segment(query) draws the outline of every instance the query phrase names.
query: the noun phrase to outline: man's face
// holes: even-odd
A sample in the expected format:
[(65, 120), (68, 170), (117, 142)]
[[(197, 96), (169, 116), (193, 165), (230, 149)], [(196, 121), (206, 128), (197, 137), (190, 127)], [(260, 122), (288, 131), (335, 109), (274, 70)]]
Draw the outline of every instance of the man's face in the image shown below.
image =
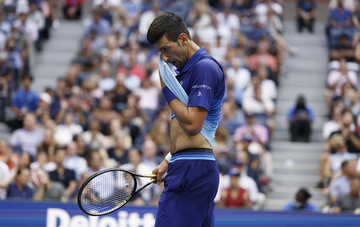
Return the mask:
[(173, 64), (177, 69), (177, 70), (181, 70), (183, 68), (187, 61), (186, 54), (186, 48), (178, 43), (173, 41), (169, 41), (165, 35), (164, 36), (154, 43), (155, 50), (161, 53), (162, 57), (162, 59), (166, 62)]

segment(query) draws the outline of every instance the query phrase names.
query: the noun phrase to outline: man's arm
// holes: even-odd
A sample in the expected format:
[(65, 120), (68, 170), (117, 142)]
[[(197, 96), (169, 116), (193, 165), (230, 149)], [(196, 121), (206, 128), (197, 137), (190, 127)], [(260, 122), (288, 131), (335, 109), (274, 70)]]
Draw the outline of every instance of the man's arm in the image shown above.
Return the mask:
[(178, 119), (181, 125), (185, 131), (188, 135), (193, 136), (197, 135), (201, 131), (208, 112), (205, 108), (201, 107), (189, 107), (182, 103), (181, 101), (177, 99), (172, 99), (174, 100), (170, 101), (169, 105), (175, 115)]

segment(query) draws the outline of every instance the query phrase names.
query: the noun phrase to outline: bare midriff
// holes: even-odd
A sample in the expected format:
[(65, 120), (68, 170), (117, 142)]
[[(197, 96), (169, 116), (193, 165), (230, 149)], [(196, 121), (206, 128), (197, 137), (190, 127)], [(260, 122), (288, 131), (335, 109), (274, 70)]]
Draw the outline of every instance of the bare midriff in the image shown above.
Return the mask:
[(180, 150), (192, 148), (208, 148), (212, 149), (211, 145), (209, 143), (200, 133), (194, 136), (189, 136), (184, 130), (181, 125), (179, 121), (175, 116), (172, 120), (170, 130), (170, 144), (171, 144), (170, 148), (171, 154), (173, 154)]

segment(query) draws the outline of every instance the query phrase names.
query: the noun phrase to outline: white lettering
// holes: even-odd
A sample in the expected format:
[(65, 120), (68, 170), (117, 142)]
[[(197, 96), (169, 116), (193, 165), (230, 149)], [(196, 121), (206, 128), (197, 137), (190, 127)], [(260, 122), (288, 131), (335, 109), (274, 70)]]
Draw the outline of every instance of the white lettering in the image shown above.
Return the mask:
[(99, 216), (89, 216), (90, 227), (98, 227), (98, 224)]
[(89, 226), (89, 222), (87, 218), (85, 216), (77, 215), (72, 217), (70, 223), (70, 227), (82, 227)]
[(209, 86), (204, 84), (202, 85), (194, 85), (191, 87), (192, 89), (203, 88), (210, 90), (213, 89)]
[(47, 209), (47, 214), (46, 227), (141, 227), (139, 226), (148, 227), (154, 227), (155, 223), (155, 218), (153, 213), (145, 213), (141, 219), (139, 212), (133, 212), (129, 214), (127, 211), (118, 211), (118, 220), (110, 216), (101, 217), (95, 216), (76, 215), (70, 218), (69, 213), (62, 209), (54, 208)]
[(136, 212), (132, 213), (129, 215), (128, 222), (129, 227), (138, 227), (142, 225), (142, 221), (139, 216), (139, 213), (134, 213)]
[[(69, 215), (65, 210), (54, 208), (51, 208), (47, 209), (47, 216), (46, 227), (64, 227), (69, 227), (70, 216)], [(57, 225), (57, 219), (60, 219), (60, 225), (58, 226)]]
[(126, 227), (128, 226), (127, 222), (128, 212), (124, 211), (120, 211), (119, 213), (118, 211), (118, 217), (119, 227)]
[(117, 227), (117, 222), (115, 218), (111, 217), (104, 217), (100, 219), (99, 224), (98, 226), (101, 227)]
[(148, 214), (144, 214), (143, 219), (143, 227), (154, 227), (155, 225), (155, 221), (154, 214), (150, 213), (146, 213)]

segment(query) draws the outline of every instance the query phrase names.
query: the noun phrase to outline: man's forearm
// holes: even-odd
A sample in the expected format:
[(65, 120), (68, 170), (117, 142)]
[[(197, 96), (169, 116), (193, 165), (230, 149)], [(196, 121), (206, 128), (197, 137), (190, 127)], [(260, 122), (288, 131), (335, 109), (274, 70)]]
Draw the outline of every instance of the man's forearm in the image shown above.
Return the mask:
[(201, 131), (203, 123), (199, 124), (200, 119), (197, 119), (197, 115), (196, 114), (192, 109), (192, 108), (187, 106), (184, 104), (178, 99), (173, 99), (169, 104), (170, 107), (173, 112), (179, 121), (182, 127), (188, 135), (193, 136), (197, 134)]

